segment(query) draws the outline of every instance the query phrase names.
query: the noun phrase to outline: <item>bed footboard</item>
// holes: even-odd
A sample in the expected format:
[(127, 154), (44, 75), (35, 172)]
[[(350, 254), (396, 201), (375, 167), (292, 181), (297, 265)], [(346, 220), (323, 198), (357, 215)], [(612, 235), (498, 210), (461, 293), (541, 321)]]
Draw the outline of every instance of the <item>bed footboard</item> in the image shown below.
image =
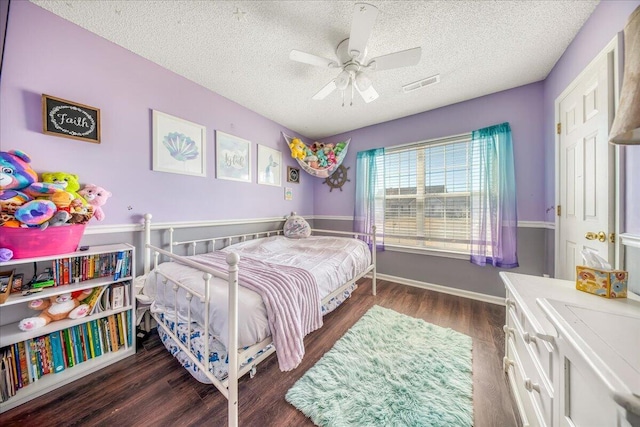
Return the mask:
[[(215, 376), (210, 367), (209, 360), (210, 350), (209, 346), (210, 340), (208, 328), (203, 328), (204, 355), (202, 359), (194, 354), (191, 334), (186, 334), (186, 343), (178, 336), (177, 327), (180, 318), (187, 317), (182, 321), (188, 325), (193, 323), (191, 305), (194, 298), (204, 306), (204, 324), (209, 325), (210, 290), (209, 284), (213, 276), (228, 281), (229, 296), (228, 305), (229, 316), (228, 349), (238, 349), (237, 323), (238, 319), (238, 268), (239, 256), (234, 253), (229, 253), (226, 259), (228, 266), (228, 273), (222, 273), (180, 256), (171, 253), (147, 243), (144, 246), (149, 253), (154, 255), (154, 269), (152, 274), (156, 274), (156, 283), (159, 276), (164, 285), (157, 292), (172, 292), (173, 307), (168, 307), (164, 316), (153, 315), (159, 326), (191, 360), (228, 400), (228, 412), (229, 426), (237, 426), (238, 418), (238, 380), (239, 376), (238, 351), (228, 351), (228, 376), (226, 380), (222, 381)], [(173, 262), (178, 262), (202, 271), (203, 275), (204, 292), (200, 293), (187, 286), (183, 283), (158, 269), (158, 262), (161, 255)], [(181, 290), (185, 294), (183, 298), (186, 302), (186, 313), (179, 314), (178, 294)], [(164, 295), (166, 301), (170, 300)]]

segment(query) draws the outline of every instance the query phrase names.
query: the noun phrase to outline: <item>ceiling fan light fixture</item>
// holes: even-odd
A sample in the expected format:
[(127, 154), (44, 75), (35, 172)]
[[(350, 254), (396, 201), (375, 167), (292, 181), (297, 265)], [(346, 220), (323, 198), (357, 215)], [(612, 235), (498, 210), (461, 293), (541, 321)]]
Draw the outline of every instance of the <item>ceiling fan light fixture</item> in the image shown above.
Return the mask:
[(370, 77), (364, 73), (362, 72), (358, 72), (360, 73), (357, 73), (355, 78), (355, 82), (357, 86), (360, 91), (364, 91), (368, 90), (371, 86), (372, 85), (372, 81)]
[(337, 89), (343, 91), (348, 87), (350, 80), (351, 77), (349, 72), (345, 70), (344, 70), (336, 77), (335, 81)]

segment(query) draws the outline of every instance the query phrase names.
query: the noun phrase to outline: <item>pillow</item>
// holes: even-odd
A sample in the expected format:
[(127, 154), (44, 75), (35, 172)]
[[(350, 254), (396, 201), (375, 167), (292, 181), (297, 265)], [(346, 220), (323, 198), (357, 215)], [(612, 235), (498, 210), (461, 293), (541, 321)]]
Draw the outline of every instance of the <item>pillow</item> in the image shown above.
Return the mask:
[(311, 233), (311, 228), (307, 221), (303, 217), (299, 216), (294, 212), (285, 220), (284, 229), (284, 236), (290, 238), (297, 239), (310, 237)]

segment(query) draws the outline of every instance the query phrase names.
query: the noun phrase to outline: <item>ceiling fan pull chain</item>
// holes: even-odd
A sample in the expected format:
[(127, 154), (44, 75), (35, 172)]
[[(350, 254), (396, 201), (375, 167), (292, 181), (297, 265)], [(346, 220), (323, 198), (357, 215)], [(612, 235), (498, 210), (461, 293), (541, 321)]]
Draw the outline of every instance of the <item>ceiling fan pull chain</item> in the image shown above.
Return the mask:
[(351, 83), (351, 97), (350, 106), (354, 105), (353, 104), (354, 94), (354, 86), (355, 82), (352, 78)]
[(342, 107), (344, 107), (345, 93), (345, 91), (343, 90), (341, 91), (342, 95)]

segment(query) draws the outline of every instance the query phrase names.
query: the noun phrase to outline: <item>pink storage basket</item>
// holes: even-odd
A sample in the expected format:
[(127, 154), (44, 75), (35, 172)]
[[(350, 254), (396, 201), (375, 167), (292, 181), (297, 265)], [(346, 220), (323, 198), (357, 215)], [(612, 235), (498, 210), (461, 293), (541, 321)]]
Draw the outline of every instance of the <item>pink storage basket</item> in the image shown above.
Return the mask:
[(85, 229), (85, 223), (65, 226), (51, 227), (44, 230), (37, 228), (22, 228), (0, 227), (0, 248), (7, 248), (13, 250), (13, 259), (17, 259), (37, 257), (68, 253), (76, 251)]

